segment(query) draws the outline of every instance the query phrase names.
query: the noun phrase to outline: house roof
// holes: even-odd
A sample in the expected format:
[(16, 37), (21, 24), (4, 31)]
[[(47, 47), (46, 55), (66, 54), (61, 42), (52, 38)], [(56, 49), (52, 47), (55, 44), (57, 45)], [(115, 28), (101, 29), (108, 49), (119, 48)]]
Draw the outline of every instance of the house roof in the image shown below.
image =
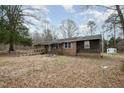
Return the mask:
[(37, 42), (38, 43), (33, 45), (35, 45), (39, 44), (44, 45), (54, 44), (57, 43), (70, 42), (80, 41), (85, 40), (89, 40), (102, 39), (101, 35), (92, 35), (92, 36), (78, 37), (68, 38), (62, 39), (58, 39), (50, 41), (40, 42), (39, 43)]

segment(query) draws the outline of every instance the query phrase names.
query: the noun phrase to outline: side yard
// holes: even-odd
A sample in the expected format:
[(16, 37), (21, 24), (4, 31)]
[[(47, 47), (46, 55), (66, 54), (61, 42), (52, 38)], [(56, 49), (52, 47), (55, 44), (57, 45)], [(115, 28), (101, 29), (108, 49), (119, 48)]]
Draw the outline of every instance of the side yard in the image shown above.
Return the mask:
[(5, 56), (0, 57), (0, 87), (63, 87), (61, 88), (66, 87), (124, 87), (124, 72), (121, 72), (120, 69), (122, 62), (124, 63), (124, 60), (123, 55), (115, 55), (111, 56), (105, 55), (106, 56), (102, 58), (98, 57), (92, 57), (74, 56), (76, 57), (70, 56), (61, 56), (55, 55), (51, 56), (47, 55), (38, 55), (34, 56), (30, 56), (14, 57), (3, 57)]

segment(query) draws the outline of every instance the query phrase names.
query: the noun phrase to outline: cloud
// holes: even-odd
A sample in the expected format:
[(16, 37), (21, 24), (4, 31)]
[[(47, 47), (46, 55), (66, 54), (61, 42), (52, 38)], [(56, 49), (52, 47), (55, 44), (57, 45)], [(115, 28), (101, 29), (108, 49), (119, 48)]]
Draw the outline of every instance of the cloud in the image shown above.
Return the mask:
[(89, 34), (89, 27), (88, 29), (87, 25), (79, 25), (79, 32), (80, 36), (85, 36)]
[(53, 21), (48, 17), (46, 17), (46, 21), (47, 19), (50, 23), (51, 22)]
[(63, 5), (63, 7), (66, 11), (71, 13), (75, 12), (75, 11), (73, 7), (75, 6), (72, 5)]
[(39, 10), (44, 12), (47, 13), (50, 11), (48, 10), (47, 6), (41, 5), (32, 5), (31, 7), (35, 9), (39, 9)]
[(39, 19), (37, 21), (35, 18), (29, 17), (25, 17), (27, 21), (28, 21), (34, 24), (34, 25), (30, 24), (26, 24), (28, 25), (29, 28), (30, 26), (30, 31), (33, 32), (35, 31), (42, 32), (41, 26), (42, 22), (41, 21), (46, 19), (46, 20), (50, 21), (52, 20), (48, 17), (49, 11), (48, 7), (46, 6), (40, 5), (42, 6), (38, 5), (34, 5), (30, 6), (31, 5), (27, 6), (23, 6), (26, 8), (30, 8), (29, 9), (24, 11), (26, 13), (34, 16)]
[(81, 29), (82, 32), (88, 32), (89, 30), (88, 26), (86, 25), (81, 25), (80, 24), (79, 29)]
[(88, 22), (91, 21), (96, 21), (94, 19), (88, 18)]
[(103, 23), (108, 17), (108, 16), (114, 12), (113, 10), (109, 10), (109, 8), (107, 11), (103, 12), (104, 11), (99, 11), (96, 9), (89, 9), (85, 11), (83, 11), (81, 12), (75, 15), (75, 16), (79, 15), (84, 17), (88, 20), (86, 21), (90, 20), (88, 19), (95, 20), (95, 22), (99, 24), (99, 23)]
[(27, 6), (23, 6), (24, 8), (28, 8), (24, 10), (25, 13), (32, 14), (38, 17), (43, 18), (44, 18), (48, 15), (49, 11), (48, 7), (43, 5), (39, 6), (41, 5), (31, 5), (33, 6), (29, 5)]
[(94, 17), (101, 17), (103, 15), (102, 12), (98, 12), (100, 11), (90, 9), (91, 10), (86, 10), (84, 13), (84, 11), (79, 13), (79, 15), (85, 16), (90, 15), (92, 15)]

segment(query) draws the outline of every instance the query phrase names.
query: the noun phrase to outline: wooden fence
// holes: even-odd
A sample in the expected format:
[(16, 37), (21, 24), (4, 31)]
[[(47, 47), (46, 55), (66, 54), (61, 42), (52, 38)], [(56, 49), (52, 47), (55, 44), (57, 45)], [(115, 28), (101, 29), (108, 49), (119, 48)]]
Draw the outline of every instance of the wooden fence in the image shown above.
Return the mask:
[(19, 56), (26, 56), (35, 55), (39, 55), (44, 53), (44, 49), (43, 48), (41, 49), (34, 49), (22, 50), (17, 51), (17, 54), (19, 54)]

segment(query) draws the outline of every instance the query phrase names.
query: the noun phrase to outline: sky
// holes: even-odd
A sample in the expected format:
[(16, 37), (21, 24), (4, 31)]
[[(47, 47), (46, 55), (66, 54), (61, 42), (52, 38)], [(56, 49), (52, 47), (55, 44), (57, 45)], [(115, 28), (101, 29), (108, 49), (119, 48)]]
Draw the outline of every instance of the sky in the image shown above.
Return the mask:
[(96, 23), (97, 28), (95, 32), (93, 33), (98, 34), (99, 34), (103, 31), (101, 27), (104, 23), (104, 22), (108, 17), (112, 12), (113, 14), (113, 10), (109, 10), (109, 9), (107, 10), (106, 8), (97, 6), (90, 6), (90, 8), (85, 7), (87, 6), (81, 5), (49, 5), (45, 6), (41, 5), (43, 6), (27, 6), (30, 7), (37, 9), (40, 9), (40, 12), (34, 11), (33, 12), (31, 11), (32, 14), (39, 17), (40, 19), (40, 20), (36, 20), (32, 18), (29, 20), (36, 25), (34, 26), (35, 25), (31, 26), (33, 25), (28, 25), (30, 29), (30, 32), (34, 32), (37, 31), (38, 33), (42, 33), (42, 29), (41, 24), (42, 24), (41, 20), (46, 19), (47, 20), (53, 25), (56, 30), (57, 28), (56, 33), (61, 36), (59, 33), (59, 30), (58, 29), (61, 24), (63, 20), (71, 19), (72, 20), (76, 23), (79, 28), (79, 30), (80, 36), (84, 36), (88, 35), (89, 31), (88, 33), (89, 30), (87, 26), (88, 21), (91, 20), (95, 21)]

